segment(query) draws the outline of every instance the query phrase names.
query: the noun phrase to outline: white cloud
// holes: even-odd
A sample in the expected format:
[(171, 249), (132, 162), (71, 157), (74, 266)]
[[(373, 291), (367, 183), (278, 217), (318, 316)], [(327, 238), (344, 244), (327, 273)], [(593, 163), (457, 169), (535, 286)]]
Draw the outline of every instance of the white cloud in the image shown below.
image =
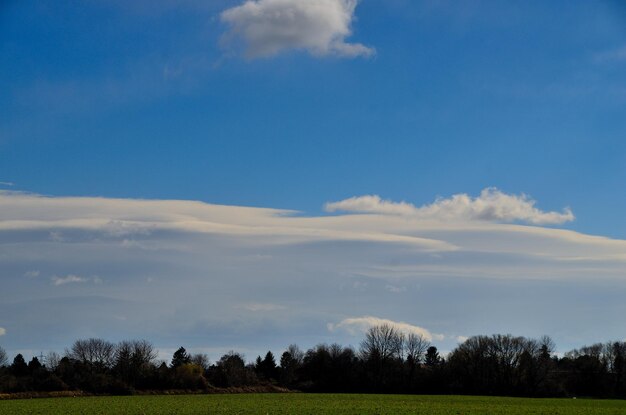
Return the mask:
[(424, 328), (407, 323), (394, 321), (371, 316), (362, 316), (364, 317), (347, 318), (335, 324), (329, 323), (327, 326), (330, 331), (344, 330), (352, 335), (356, 335), (365, 333), (372, 327), (373, 327), (385, 324), (393, 327), (405, 334), (414, 334), (423, 336), (427, 341), (438, 340), (443, 340), (445, 336), (441, 334), (435, 334)]
[(6, 334), (6, 329), (5, 329), (1, 327), (0, 328), (0, 336), (2, 336)]
[[(82, 197), (46, 197), (30, 194), (0, 191), (0, 315), (16, 316), (15, 324), (28, 328), (24, 335), (48, 345), (50, 336), (64, 336), (60, 347), (72, 343), (76, 330), (96, 336), (109, 333), (120, 338), (138, 336), (170, 344), (167, 333), (191, 340), (201, 331), (215, 333), (230, 349), (234, 338), (277, 350), (292, 341), (306, 347), (317, 341), (355, 342), (349, 331), (361, 335), (364, 327), (385, 320), (358, 316), (388, 316), (392, 306), (395, 322), (429, 321), (446, 334), (445, 339), (431, 333), (438, 347), (455, 347), (458, 332), (493, 333), (505, 319), (508, 332), (533, 326), (542, 332), (563, 332), (563, 321), (574, 321), (567, 328), (576, 334), (581, 325), (610, 338), (623, 337), (624, 325), (595, 325), (572, 298), (585, 298), (585, 307), (596, 307), (607, 315), (623, 315), (624, 307), (620, 294), (626, 291), (626, 241), (560, 229), (471, 219), (443, 220), (431, 214), (353, 214), (308, 216), (287, 210), (214, 205), (195, 201), (118, 199)], [(39, 278), (15, 278), (28, 270), (42, 270)], [(406, 286), (411, 295), (387, 293)], [(329, 334), (326, 323), (336, 322), (337, 330)], [(598, 335), (587, 333), (584, 341), (597, 341)], [(63, 242), (53, 241), (48, 235), (57, 232)], [(265, 344), (259, 333), (274, 341), (279, 344)], [(614, 293), (597, 302), (603, 292)], [(59, 314), (67, 324), (58, 327)], [(128, 316), (124, 322), (110, 316)], [(276, 308), (288, 305), (287, 313)]]
[[(79, 197), (44, 197), (39, 195), (0, 191), (0, 198), (3, 208), (0, 212), (0, 231), (19, 230), (44, 230), (48, 232), (48, 239), (57, 242), (68, 242), (70, 232), (76, 230), (97, 232), (104, 237), (129, 239), (129, 235), (136, 235), (144, 239), (148, 238), (151, 232), (168, 231), (256, 238), (260, 244), (290, 244), (328, 240), (345, 241), (359, 241), (408, 244), (422, 250), (449, 251), (456, 247), (439, 240), (356, 227), (341, 227), (322, 218), (299, 218), (289, 217), (295, 212), (287, 210), (214, 205), (190, 201), (114, 199)], [(121, 241), (124, 246), (134, 245)], [(148, 246), (145, 241), (140, 246)], [(158, 247), (150, 246), (154, 251)]]
[[(190, 238), (208, 238), (217, 243), (234, 243), (243, 250), (237, 259), (252, 263), (266, 262), (266, 266), (278, 266), (281, 260), (270, 251), (274, 247), (286, 247), (312, 243), (354, 242), (406, 249), (413, 253), (429, 254), (428, 261), (420, 260), (393, 264), (376, 255), (366, 261), (359, 260), (364, 275), (378, 274), (399, 276), (428, 274), (520, 276), (531, 278), (536, 274), (556, 278), (560, 275), (588, 272), (592, 266), (595, 273), (621, 275), (617, 270), (626, 259), (626, 241), (583, 234), (567, 230), (510, 224), (500, 222), (526, 219), (530, 223), (553, 222), (569, 217), (572, 213), (543, 212), (534, 207), (535, 202), (525, 196), (507, 195), (493, 189), (487, 189), (477, 198), (458, 195), (418, 208), (407, 203), (377, 202), (374, 198), (368, 211), (375, 212), (378, 206), (382, 213), (377, 215), (352, 214), (305, 217), (288, 210), (215, 205), (192, 201), (117, 199), (81, 197), (46, 197), (24, 193), (0, 191), (0, 237), (10, 242), (13, 232), (24, 231), (33, 242), (50, 244), (63, 241), (56, 249), (71, 250), (110, 242), (125, 250), (124, 256), (162, 256), (164, 252), (195, 252), (194, 244), (189, 243)], [(513, 255), (525, 258), (523, 264), (512, 267), (494, 257), (477, 261), (465, 255), (466, 263), (453, 262), (448, 254), (465, 252), (474, 255)], [(327, 205), (328, 210), (365, 211), (362, 201), (352, 204), (350, 200)], [(31, 261), (41, 253), (16, 250), (15, 255), (29, 255)], [(250, 261), (260, 253), (273, 261)]]
[(366, 195), (351, 198), (336, 202), (326, 203), (325, 210), (329, 212), (334, 212), (341, 211), (348, 212), (373, 213), (395, 215), (414, 215), (418, 213), (418, 209), (414, 205), (404, 202), (394, 202), (386, 200), (382, 200), (378, 195)]
[(305, 50), (315, 56), (335, 55), (345, 57), (369, 56), (374, 54), (374, 49), (358, 43), (348, 43), (344, 40), (351, 35), (351, 26), (358, 0), (247, 0), (244, 4), (223, 11), (220, 19), (230, 27), (222, 39), (223, 45), (230, 46), (237, 41), (243, 42), (247, 58), (269, 57), (288, 50)]
[(469, 339), (469, 337), (465, 336), (460, 336), (462, 335), (454, 337), (456, 338), (456, 339), (459, 343), (463, 343)]
[(88, 279), (86, 278), (70, 274), (64, 277), (53, 276), (52, 279), (54, 285), (57, 286), (74, 283), (83, 283), (88, 281)]
[(39, 276), (40, 275), (40, 271), (38, 270), (31, 270), (33, 271), (28, 271), (24, 273), (24, 276), (28, 278), (35, 278)]
[(574, 220), (574, 216), (570, 209), (566, 208), (561, 212), (545, 212), (535, 207), (535, 201), (524, 194), (520, 195), (513, 195), (504, 193), (494, 188), (485, 188), (478, 197), (473, 198), (466, 194), (457, 194), (447, 199), (441, 198), (431, 204), (420, 207), (404, 202), (398, 203), (382, 199), (375, 195), (369, 195), (349, 198), (342, 201), (329, 203), (325, 205), (326, 210), (330, 212), (342, 211), (347, 212), (372, 213), (390, 215), (406, 215), (445, 221), (466, 220), (476, 220), (500, 222), (524, 222), (537, 225), (554, 224), (560, 224)]
[(9, 187), (14, 186), (14, 183), (10, 182), (0, 181), (0, 186), (7, 186)]

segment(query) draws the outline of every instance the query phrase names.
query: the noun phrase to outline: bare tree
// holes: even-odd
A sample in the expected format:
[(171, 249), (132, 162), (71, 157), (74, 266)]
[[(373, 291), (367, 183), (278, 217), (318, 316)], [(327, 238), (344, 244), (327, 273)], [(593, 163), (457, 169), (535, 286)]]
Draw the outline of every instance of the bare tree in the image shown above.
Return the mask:
[(152, 344), (145, 340), (128, 340), (120, 342), (115, 348), (114, 355), (114, 361), (116, 365), (125, 364), (131, 364), (137, 367), (151, 362), (156, 359), (157, 355)]
[(57, 352), (51, 351), (46, 355), (44, 359), (45, 365), (50, 371), (54, 371), (58, 368), (61, 357)]
[(328, 347), (328, 352), (331, 359), (335, 359), (339, 358), (342, 354), (344, 350), (343, 346), (337, 343), (334, 343), (329, 346)]
[(114, 371), (126, 382), (132, 385), (142, 376), (149, 364), (155, 360), (157, 355), (151, 343), (145, 340), (128, 340), (120, 342), (115, 348), (113, 357), (114, 365)]
[(384, 361), (393, 358), (400, 358), (402, 354), (403, 346), (405, 338), (404, 334), (390, 324), (383, 324), (377, 326), (371, 327), (366, 334), (365, 338), (361, 343), (360, 352), (364, 359), (378, 358)]
[(5, 351), (1, 346), (0, 348), (0, 367), (3, 367), (7, 365), (8, 361), (7, 355)]
[(228, 353), (222, 356), (216, 365), (221, 372), (223, 379), (222, 377), (223, 386), (240, 386), (254, 383), (256, 380), (256, 376), (254, 375), (254, 371), (245, 365), (245, 360), (244, 356), (233, 351), (229, 351)]
[(75, 341), (70, 350), (66, 350), (66, 353), (69, 358), (94, 366), (101, 369), (105, 368), (109, 368), (113, 365), (115, 352), (115, 345), (112, 343), (102, 339), (96, 338), (91, 338), (84, 340), (79, 340)]
[(410, 360), (414, 363), (418, 363), (422, 361), (424, 354), (430, 345), (430, 342), (421, 334), (410, 333), (407, 337), (404, 346), (405, 351), (407, 360)]
[(540, 356), (545, 359), (549, 359), (556, 350), (556, 345), (550, 336), (544, 335), (538, 340), (540, 351)]
[(517, 367), (521, 355), (528, 347), (527, 340), (523, 337), (516, 337), (509, 335), (501, 335), (497, 334), (492, 336), (488, 351), (489, 355), (502, 367), (508, 370)]
[(304, 359), (305, 354), (296, 344), (292, 344), (288, 346), (287, 351), (294, 362), (294, 363), (298, 365), (298, 366), (302, 364)]
[(199, 353), (191, 356), (191, 363), (199, 366), (203, 368), (204, 372), (205, 371), (209, 368), (210, 364), (209, 358), (208, 355)]

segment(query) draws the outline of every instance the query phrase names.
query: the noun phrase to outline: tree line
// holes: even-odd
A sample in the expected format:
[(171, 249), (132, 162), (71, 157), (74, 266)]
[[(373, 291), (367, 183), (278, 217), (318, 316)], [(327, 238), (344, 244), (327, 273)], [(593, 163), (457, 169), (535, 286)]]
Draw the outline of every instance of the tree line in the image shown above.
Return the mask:
[(124, 341), (116, 344), (96, 338), (78, 340), (62, 355), (51, 353), (43, 359), (34, 356), (28, 363), (20, 353), (10, 362), (4, 350), (0, 347), (0, 392), (82, 391), (99, 394), (130, 394), (140, 391), (167, 391), (172, 390), (207, 391), (213, 388), (233, 388), (263, 386), (277, 386), (305, 392), (327, 392), (497, 395), (539, 397), (565, 397), (576, 396), (626, 398), (626, 342), (599, 343), (573, 350), (561, 356), (556, 356), (554, 342), (547, 336), (537, 339), (507, 335), (475, 336), (467, 339), (445, 357), (440, 356), (437, 348), (420, 335), (403, 333), (391, 325), (384, 324), (370, 328), (357, 349), (336, 344), (320, 344), (304, 352), (296, 345), (290, 345), (278, 359), (269, 351), (251, 363), (246, 363), (244, 356), (232, 350), (212, 364), (205, 354), (190, 354), (181, 346), (173, 355), (170, 362), (158, 361), (156, 350), (150, 342), (143, 340)]

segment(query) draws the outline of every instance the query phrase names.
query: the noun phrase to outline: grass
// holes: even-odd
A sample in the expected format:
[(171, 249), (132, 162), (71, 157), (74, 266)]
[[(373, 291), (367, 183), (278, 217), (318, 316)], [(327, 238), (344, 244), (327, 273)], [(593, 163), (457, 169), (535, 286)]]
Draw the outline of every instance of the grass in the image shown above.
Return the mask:
[(233, 394), (227, 395), (130, 396), (126, 397), (90, 397), (33, 399), (0, 401), (0, 414), (149, 414), (363, 414), (391, 414), (466, 415), (502, 414), (511, 415), (545, 414), (554, 415), (585, 415), (626, 414), (626, 401), (579, 399), (535, 399), (457, 396), (436, 396), (325, 394)]

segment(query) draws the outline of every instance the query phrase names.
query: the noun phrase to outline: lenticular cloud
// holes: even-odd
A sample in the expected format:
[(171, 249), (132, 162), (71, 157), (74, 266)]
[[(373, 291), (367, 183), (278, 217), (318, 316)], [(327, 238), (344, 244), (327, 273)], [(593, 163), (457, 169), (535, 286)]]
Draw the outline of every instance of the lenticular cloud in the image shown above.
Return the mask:
[(243, 46), (247, 58), (269, 57), (288, 50), (305, 50), (315, 56), (333, 55), (345, 57), (369, 56), (375, 53), (373, 49), (358, 43), (348, 43), (344, 40), (351, 35), (351, 25), (358, 0), (248, 0), (242, 5), (225, 10), (221, 15), (221, 21), (229, 25), (229, 28), (221, 40), (224, 47), (231, 47), (239, 41)]
[(346, 318), (336, 324), (330, 323), (327, 326), (330, 331), (340, 330), (338, 329), (344, 330), (351, 334), (364, 333), (372, 327), (379, 326), (385, 324), (390, 326), (405, 334), (414, 334), (422, 337), (428, 341), (444, 339), (444, 335), (440, 334), (432, 333), (427, 329), (407, 323), (394, 321), (371, 316), (364, 316), (362, 317)]
[(560, 224), (574, 220), (574, 215), (568, 207), (561, 212), (545, 212), (535, 207), (535, 201), (524, 194), (520, 195), (506, 194), (495, 188), (485, 188), (479, 196), (474, 198), (466, 194), (457, 194), (450, 197), (437, 199), (434, 203), (418, 207), (405, 202), (394, 202), (382, 199), (376, 195), (370, 195), (355, 197), (336, 202), (328, 203), (324, 206), (328, 212), (336, 212), (336, 211), (414, 216), (427, 219), (450, 220), (478, 220), (498, 222), (524, 222), (536, 225)]

